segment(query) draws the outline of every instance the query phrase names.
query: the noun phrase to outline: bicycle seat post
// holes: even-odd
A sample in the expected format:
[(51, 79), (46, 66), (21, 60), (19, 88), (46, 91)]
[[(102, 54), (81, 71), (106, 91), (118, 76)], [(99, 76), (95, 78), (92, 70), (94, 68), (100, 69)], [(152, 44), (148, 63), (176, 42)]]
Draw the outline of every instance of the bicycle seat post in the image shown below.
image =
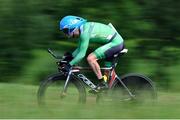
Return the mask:
[(116, 66), (118, 61), (118, 57), (114, 57), (116, 58), (113, 58), (112, 63), (112, 68), (113, 70)]

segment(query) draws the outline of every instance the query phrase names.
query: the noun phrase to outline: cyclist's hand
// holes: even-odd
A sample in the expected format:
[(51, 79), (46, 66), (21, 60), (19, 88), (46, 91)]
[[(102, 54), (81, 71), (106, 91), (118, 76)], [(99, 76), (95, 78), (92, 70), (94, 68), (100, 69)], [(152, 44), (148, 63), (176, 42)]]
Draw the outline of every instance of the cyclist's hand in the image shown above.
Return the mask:
[(62, 60), (58, 62), (58, 64), (61, 68), (66, 64), (70, 63), (69, 62), (64, 60)]
[(71, 70), (72, 66), (68, 63), (69, 64), (63, 64), (61, 68), (62, 68), (62, 71), (67, 72), (69, 72)]
[(65, 61), (70, 62), (73, 58), (73, 57), (72, 53), (68, 52), (66, 52), (63, 57), (63, 61)]

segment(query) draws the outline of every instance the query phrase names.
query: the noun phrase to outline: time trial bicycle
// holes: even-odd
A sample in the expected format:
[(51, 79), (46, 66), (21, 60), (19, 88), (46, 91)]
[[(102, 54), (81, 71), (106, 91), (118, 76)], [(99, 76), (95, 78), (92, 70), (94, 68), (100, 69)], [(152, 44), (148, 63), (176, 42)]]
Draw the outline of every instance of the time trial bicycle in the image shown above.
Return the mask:
[(96, 84), (86, 77), (82, 72), (84, 70), (92, 71), (92, 69), (88, 67), (86, 67), (74, 66), (68, 73), (62, 70), (62, 64), (66, 64), (68, 62), (61, 59), (63, 58), (57, 56), (51, 49), (48, 49), (48, 51), (57, 61), (58, 71), (59, 72), (52, 75), (51, 75), (41, 83), (37, 93), (38, 102), (40, 105), (47, 104), (59, 105), (60, 104), (69, 104), (76, 101), (80, 103), (85, 103), (87, 98), (87, 89), (89, 89), (95, 93), (97, 102), (108, 102), (113, 101), (111, 102), (129, 101), (133, 100), (138, 101), (151, 100), (156, 99), (157, 95), (157, 94), (154, 82), (149, 78), (143, 75), (134, 73), (130, 73), (121, 77), (118, 76), (115, 71), (116, 65), (117, 67), (118, 58), (128, 52), (128, 49), (124, 49), (120, 52), (114, 55), (112, 61), (111, 60), (112, 64), (111, 67), (102, 67), (101, 70), (109, 71), (108, 72), (108, 86), (109, 86), (108, 90), (101, 91), (96, 93)]

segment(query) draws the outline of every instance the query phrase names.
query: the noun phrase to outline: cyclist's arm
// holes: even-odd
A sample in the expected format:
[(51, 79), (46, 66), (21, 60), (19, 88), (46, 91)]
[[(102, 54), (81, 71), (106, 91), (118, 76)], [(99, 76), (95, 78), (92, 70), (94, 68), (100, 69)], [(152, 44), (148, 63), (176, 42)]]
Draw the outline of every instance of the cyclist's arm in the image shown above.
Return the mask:
[(72, 54), (74, 58), (78, 53), (79, 51), (80, 42), (79, 40), (78, 46), (73, 52)]
[(77, 53), (75, 57), (74, 55), (74, 59), (70, 62), (70, 65), (75, 65), (76, 64), (85, 57), (87, 49), (88, 49), (89, 41), (89, 35), (87, 34), (83, 34), (83, 36), (82, 34), (80, 38), (79, 47), (76, 49), (78, 49), (78, 53)]
[(77, 48), (72, 54), (73, 57), (75, 57), (79, 51), (79, 48)]

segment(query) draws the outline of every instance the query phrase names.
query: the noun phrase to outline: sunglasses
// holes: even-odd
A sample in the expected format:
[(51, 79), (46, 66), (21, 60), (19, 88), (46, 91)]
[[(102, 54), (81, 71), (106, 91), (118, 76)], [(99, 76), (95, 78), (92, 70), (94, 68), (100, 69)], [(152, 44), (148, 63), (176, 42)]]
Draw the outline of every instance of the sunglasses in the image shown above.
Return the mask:
[(66, 34), (69, 35), (73, 32), (75, 28), (70, 29), (66, 28), (65, 28), (61, 31), (64, 31), (62, 32)]

